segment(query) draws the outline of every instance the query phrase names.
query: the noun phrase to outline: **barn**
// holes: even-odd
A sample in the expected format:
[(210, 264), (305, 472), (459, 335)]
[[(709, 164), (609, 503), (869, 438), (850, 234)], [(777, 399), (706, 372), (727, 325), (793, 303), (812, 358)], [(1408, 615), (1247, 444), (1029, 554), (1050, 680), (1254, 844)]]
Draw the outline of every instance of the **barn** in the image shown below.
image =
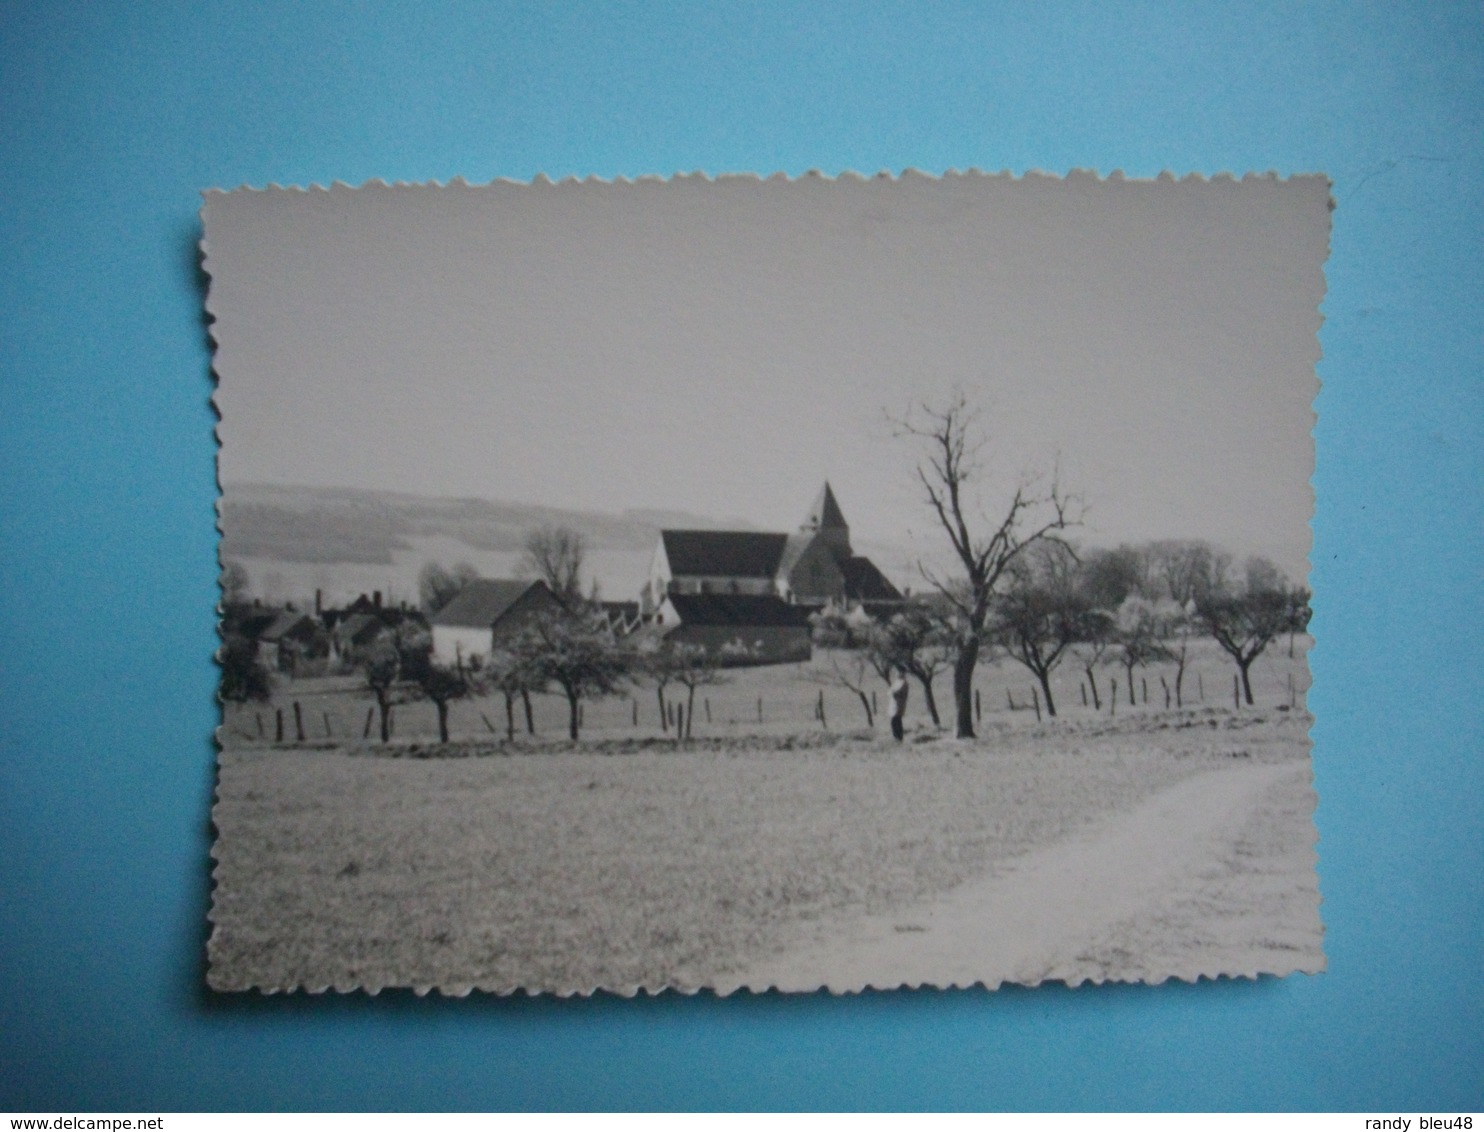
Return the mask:
[(561, 611), (561, 604), (543, 580), (477, 579), (468, 583), (449, 604), (430, 617), (434, 657), (441, 665), (482, 664), (501, 637), (510, 637), (531, 619), (544, 613)]

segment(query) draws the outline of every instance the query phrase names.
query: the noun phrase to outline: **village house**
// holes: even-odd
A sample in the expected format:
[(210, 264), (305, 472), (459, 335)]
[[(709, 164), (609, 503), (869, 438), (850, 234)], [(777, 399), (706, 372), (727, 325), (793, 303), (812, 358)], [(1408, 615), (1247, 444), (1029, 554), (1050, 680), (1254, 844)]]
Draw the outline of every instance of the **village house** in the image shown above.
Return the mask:
[(521, 629), (530, 619), (543, 613), (561, 611), (562, 605), (543, 580), (478, 579), (468, 583), (453, 600), (430, 618), (434, 658), (438, 663), (451, 666), (482, 664), (501, 639), (507, 639)]
[(810, 607), (788, 603), (774, 594), (691, 593), (667, 593), (655, 616), (652, 630), (670, 644), (699, 646), (726, 664), (769, 664), (808, 661), (812, 656)]

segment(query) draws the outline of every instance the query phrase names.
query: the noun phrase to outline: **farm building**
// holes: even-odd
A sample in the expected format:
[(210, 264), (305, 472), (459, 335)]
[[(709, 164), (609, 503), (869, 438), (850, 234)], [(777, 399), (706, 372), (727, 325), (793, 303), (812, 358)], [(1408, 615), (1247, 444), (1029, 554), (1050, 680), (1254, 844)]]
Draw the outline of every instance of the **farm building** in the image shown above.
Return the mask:
[(653, 628), (667, 643), (697, 645), (731, 663), (767, 664), (806, 661), (811, 658), (811, 608), (786, 602), (775, 594), (675, 593), (668, 593), (653, 618)]
[(714, 595), (770, 596), (789, 603), (818, 609), (830, 604), (847, 608), (862, 603), (901, 602), (903, 596), (868, 558), (853, 554), (848, 525), (830, 486), (826, 482), (799, 529), (789, 534), (745, 531), (663, 530), (640, 601), (644, 616), (652, 615), (673, 595)]
[(450, 603), (430, 619), (435, 660), (448, 665), (482, 662), (502, 636), (515, 633), (533, 616), (562, 609), (559, 601), (542, 580), (477, 579), (467, 584)]
[(340, 617), (330, 635), (332, 654), (336, 659), (353, 660), (363, 655), (383, 637), (390, 639), (394, 633), (377, 614), (363, 612), (356, 612)]
[(257, 636), (259, 657), (279, 670), (287, 672), (293, 671), (299, 658), (324, 654), (324, 646), (322, 630), (318, 622), (312, 615), (291, 610), (280, 612)]

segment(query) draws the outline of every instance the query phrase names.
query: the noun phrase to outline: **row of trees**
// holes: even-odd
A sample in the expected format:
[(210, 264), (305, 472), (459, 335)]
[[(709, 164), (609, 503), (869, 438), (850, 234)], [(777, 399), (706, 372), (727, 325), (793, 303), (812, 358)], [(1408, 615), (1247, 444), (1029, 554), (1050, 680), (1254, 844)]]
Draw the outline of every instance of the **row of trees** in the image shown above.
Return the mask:
[(1240, 575), (1231, 557), (1201, 542), (1165, 542), (1080, 554), (1067, 536), (1082, 520), (1082, 501), (1063, 491), (1054, 477), (1045, 491), (1023, 481), (1000, 509), (986, 512), (978, 496), (985, 439), (975, 410), (961, 392), (941, 405), (925, 404), (895, 422), (897, 433), (920, 449), (917, 477), (929, 508), (952, 547), (955, 569), (947, 576), (919, 567), (936, 592), (935, 600), (872, 631), (864, 642), (871, 665), (884, 674), (891, 666), (919, 678), (936, 721), (931, 676), (940, 667), (952, 668), (957, 736), (974, 736), (973, 673), (984, 651), (997, 646), (1035, 675), (1050, 714), (1056, 715), (1050, 675), (1068, 656), (1078, 655), (1097, 697), (1096, 667), (1111, 660), (1125, 665), (1131, 697), (1133, 669), (1157, 661), (1173, 661), (1178, 702), (1191, 637), (1208, 634), (1236, 663), (1246, 703), (1253, 704), (1250, 667), (1276, 637), (1305, 630), (1309, 615), (1309, 592), (1290, 585), (1278, 568), (1263, 558), (1249, 559)]

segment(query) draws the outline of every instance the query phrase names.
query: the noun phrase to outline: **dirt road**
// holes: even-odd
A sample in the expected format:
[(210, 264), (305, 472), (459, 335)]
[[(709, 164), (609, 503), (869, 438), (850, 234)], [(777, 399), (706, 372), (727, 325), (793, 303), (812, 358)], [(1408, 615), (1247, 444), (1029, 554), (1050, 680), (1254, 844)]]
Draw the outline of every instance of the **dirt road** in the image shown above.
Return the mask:
[(1031, 852), (922, 906), (894, 914), (822, 926), (811, 940), (756, 966), (736, 983), (753, 989), (812, 990), (825, 986), (838, 991), (905, 986), (1094, 981), (1316, 971), (1324, 969), (1311, 818), (1314, 803), (1308, 763), (1269, 765), (1242, 762), (1183, 781), (1126, 813), (1105, 820), (1067, 841)]

